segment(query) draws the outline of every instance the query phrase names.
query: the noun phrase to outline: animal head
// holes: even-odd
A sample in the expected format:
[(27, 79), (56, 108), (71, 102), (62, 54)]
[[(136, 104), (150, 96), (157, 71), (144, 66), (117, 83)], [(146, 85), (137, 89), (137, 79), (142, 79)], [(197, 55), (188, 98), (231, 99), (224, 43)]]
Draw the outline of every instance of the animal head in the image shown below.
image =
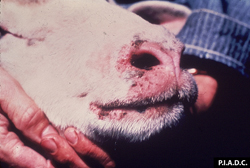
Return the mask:
[(118, 138), (125, 138), (131, 141), (141, 141), (178, 121), (181, 116), (185, 106), (194, 102), (197, 92), (195, 83), (191, 75), (179, 67), (180, 56), (184, 45), (179, 41), (164, 27), (151, 24), (136, 15), (110, 4), (103, 0), (55, 0), (33, 1), (3, 0), (2, 7), (1, 28), (4, 33), (0, 41), (1, 47), (0, 65), (20, 83), (26, 92), (46, 114), (50, 121), (61, 130), (69, 126), (74, 126), (90, 138), (98, 141), (105, 137)]

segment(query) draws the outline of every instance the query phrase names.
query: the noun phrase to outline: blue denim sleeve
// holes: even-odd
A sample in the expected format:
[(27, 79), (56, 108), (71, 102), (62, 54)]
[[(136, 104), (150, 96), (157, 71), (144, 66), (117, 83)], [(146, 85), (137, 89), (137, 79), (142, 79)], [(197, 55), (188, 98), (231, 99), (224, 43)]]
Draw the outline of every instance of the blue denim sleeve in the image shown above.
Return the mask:
[(192, 12), (183, 28), (177, 36), (181, 41), (185, 43), (184, 55), (191, 55), (196, 56), (202, 59), (207, 59), (216, 61), (226, 65), (237, 70), (244, 76), (249, 77), (250, 73), (250, 25), (228, 16), (223, 14), (219, 13), (206, 9), (197, 9)]
[(189, 17), (185, 25), (177, 37), (183, 42), (184, 42), (186, 47), (183, 55), (192, 55), (198, 57), (202, 59), (207, 59), (215, 61), (223, 64), (238, 71), (243, 75), (249, 78), (250, 72), (250, 12), (247, 11), (250, 7), (250, 1), (242, 0), (243, 1), (229, 0), (220, 1), (214, 0), (210, 1), (206, 1), (206, 3), (202, 3), (202, 1), (196, 1), (194, 0), (187, 4), (189, 6), (193, 9), (192, 13)]

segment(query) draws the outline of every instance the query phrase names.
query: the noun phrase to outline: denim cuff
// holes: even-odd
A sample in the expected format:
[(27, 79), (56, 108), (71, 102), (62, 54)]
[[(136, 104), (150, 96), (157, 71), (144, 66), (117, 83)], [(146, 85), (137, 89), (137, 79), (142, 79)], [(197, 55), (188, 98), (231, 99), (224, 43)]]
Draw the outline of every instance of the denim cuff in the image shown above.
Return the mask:
[(202, 59), (208, 59), (216, 61), (226, 65), (237, 70), (244, 76), (249, 77), (250, 73), (250, 26), (243, 22), (237, 20), (226, 15), (209, 10), (205, 9), (201, 9), (197, 10), (193, 10), (191, 15), (189, 16), (185, 25), (182, 29), (177, 36), (185, 45), (185, 49), (183, 55), (192, 55), (198, 57)]

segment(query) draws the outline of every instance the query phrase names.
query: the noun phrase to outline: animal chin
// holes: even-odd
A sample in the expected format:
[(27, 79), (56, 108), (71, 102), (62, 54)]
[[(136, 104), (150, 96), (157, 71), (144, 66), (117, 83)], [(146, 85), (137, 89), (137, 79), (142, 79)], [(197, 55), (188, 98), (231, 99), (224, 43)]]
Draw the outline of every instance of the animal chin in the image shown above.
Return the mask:
[[(95, 125), (91, 124), (88, 126), (89, 132), (87, 135), (88, 136), (96, 141), (103, 140), (103, 138), (109, 138), (117, 140), (120, 139), (125, 139), (131, 142), (142, 141), (147, 139), (151, 136), (161, 131), (163, 128), (170, 127), (177, 122), (181, 118), (183, 111), (183, 104), (175, 95), (169, 99), (163, 99), (159, 101), (152, 101), (142, 100), (135, 102), (125, 103), (119, 102), (120, 104), (113, 103), (109, 104), (104, 104), (92, 103), (90, 106), (91, 111), (97, 116), (97, 120), (94, 121)], [(141, 101), (141, 105), (137, 104)]]

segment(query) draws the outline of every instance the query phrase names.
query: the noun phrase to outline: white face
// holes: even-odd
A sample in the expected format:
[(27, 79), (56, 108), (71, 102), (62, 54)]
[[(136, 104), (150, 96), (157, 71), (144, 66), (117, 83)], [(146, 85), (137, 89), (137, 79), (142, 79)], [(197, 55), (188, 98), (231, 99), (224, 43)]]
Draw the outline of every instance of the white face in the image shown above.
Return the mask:
[(4, 0), (2, 6), (1, 27), (8, 32), (0, 39), (1, 49), (0, 65), (14, 77), (18, 80), (27, 93), (46, 114), (50, 121), (61, 130), (69, 126), (76, 127), (91, 139), (100, 140), (104, 137), (125, 138), (131, 141), (143, 140), (176, 122), (181, 116), (185, 104), (192, 103), (196, 96), (196, 87), (191, 75), (181, 70), (179, 66), (179, 60), (183, 45), (170, 33), (163, 27), (150, 24), (139, 17), (120, 8), (109, 4), (102, 0), (52, 0), (47, 2), (31, 3), (24, 1), (12, 1)]

